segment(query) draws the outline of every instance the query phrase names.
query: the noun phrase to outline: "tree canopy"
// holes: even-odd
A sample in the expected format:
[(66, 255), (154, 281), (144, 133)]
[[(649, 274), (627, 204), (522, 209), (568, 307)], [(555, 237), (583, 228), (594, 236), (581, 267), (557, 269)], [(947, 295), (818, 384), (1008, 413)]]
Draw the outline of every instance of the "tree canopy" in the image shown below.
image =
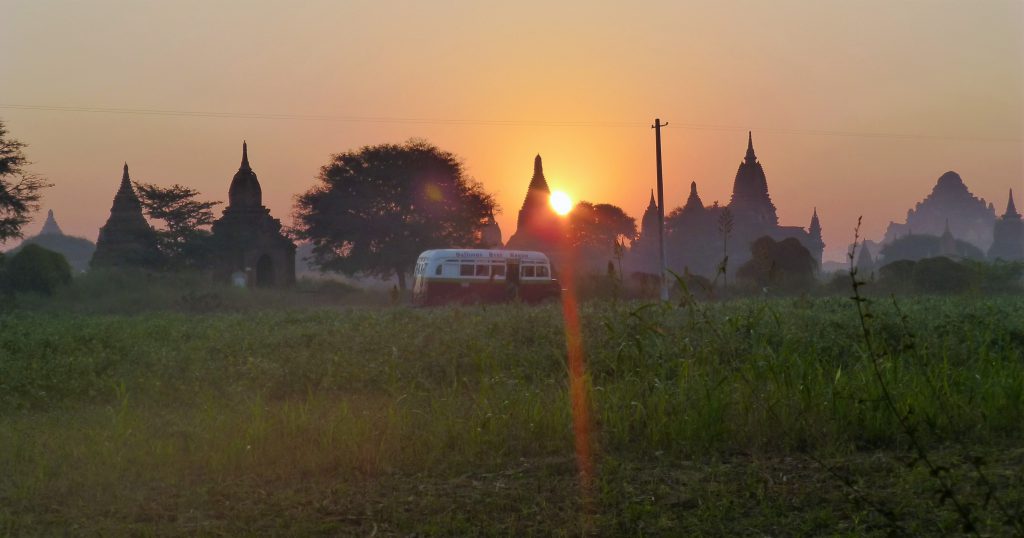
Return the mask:
[(637, 236), (637, 229), (635, 219), (629, 216), (619, 207), (611, 204), (594, 204), (584, 201), (580, 201), (569, 214), (569, 229), (571, 244), (575, 246), (599, 246), (603, 248), (611, 248), (617, 242), (626, 240), (631, 241)]
[(753, 242), (750, 247), (752, 258), (737, 269), (737, 277), (761, 287), (774, 287), (788, 291), (798, 291), (810, 287), (814, 281), (814, 273), (817, 268), (817, 263), (806, 248), (796, 238), (787, 238), (781, 241), (777, 241), (765, 235)]
[(5, 288), (7, 292), (15, 293), (20, 292), (33, 292), (48, 295), (52, 294), (58, 287), (70, 283), (72, 278), (70, 265), (62, 255), (35, 244), (30, 244), (24, 246), (3, 265), (0, 275), (0, 287)]
[(382, 144), (337, 154), (321, 169), (316, 187), (297, 197), (295, 215), (295, 236), (313, 243), (313, 262), (322, 269), (351, 275), (362, 274), (386, 278), (397, 276), (400, 288), (405, 289), (405, 277), (412, 269), (420, 252), (434, 248), (468, 247), (477, 245), (481, 230), (495, 206), (492, 196), (484, 191), (482, 185), (468, 176), (459, 158), (425, 141), (413, 139), (402, 144)]
[(136, 182), (134, 184), (146, 216), (153, 220), (162, 221), (163, 227), (157, 230), (159, 248), (166, 264), (173, 268), (190, 267), (202, 267), (211, 252), (212, 247), (209, 226), (213, 223), (214, 217), (212, 209), (221, 202), (200, 201), (195, 198), (200, 194), (196, 190), (177, 184), (168, 187)]
[[(941, 255), (941, 237), (925, 234), (910, 234), (900, 237), (882, 247), (879, 254), (886, 264), (899, 260), (910, 260), (914, 261)], [(965, 241), (955, 240), (956, 255), (965, 258), (979, 260), (984, 259), (984, 255), (979, 248)]]
[(39, 176), (29, 173), (24, 169), (29, 163), (23, 151), (25, 144), (9, 137), (4, 124), (0, 121), (0, 243), (8, 239), (22, 237), (22, 227), (31, 220), (31, 214), (39, 208), (38, 202), (41, 198), (41, 190), (49, 185)]

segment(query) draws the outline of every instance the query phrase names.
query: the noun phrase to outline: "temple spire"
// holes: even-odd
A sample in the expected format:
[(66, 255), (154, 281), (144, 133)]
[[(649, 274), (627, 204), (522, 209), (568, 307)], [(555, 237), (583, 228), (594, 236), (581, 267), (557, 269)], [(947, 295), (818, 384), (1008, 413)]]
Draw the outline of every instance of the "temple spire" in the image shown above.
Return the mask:
[(540, 154), (537, 154), (535, 159), (533, 176), (529, 185), (529, 190), (539, 190), (545, 193), (550, 193), (550, 189), (544, 176), (542, 161)]
[(745, 161), (748, 163), (752, 163), (756, 162), (756, 156), (753, 148), (752, 141), (752, 132), (748, 130), (748, 146), (745, 157)]
[(41, 230), (39, 235), (63, 235), (62, 231), (56, 221), (54, 215), (53, 211), (52, 209), (48, 211), (47, 217)]
[(1012, 217), (1016, 216), (1019, 217), (1020, 215), (1016, 209), (1014, 204), (1012, 188), (1009, 191), (1008, 201), (1006, 211), (1003, 217)]
[(123, 173), (120, 187), (123, 189), (130, 186), (130, 182), (129, 171), (127, 163), (125, 161), (123, 168)]
[(816, 243), (820, 243), (823, 247), (822, 235), (822, 231), (819, 218), (815, 207), (813, 211), (812, 216), (808, 230), (809, 237)]
[(654, 195), (654, 191), (652, 188), (651, 192), (648, 208), (657, 208), (657, 204)]
[(245, 140), (243, 140), (243, 150), (242, 161), (240, 167), (240, 169), (246, 170), (251, 169), (248, 159), (247, 154), (247, 144)]
[(691, 181), (690, 192), (687, 201), (683, 207), (683, 211), (686, 212), (703, 210), (704, 208), (703, 204), (697, 192), (697, 186), (695, 181)]

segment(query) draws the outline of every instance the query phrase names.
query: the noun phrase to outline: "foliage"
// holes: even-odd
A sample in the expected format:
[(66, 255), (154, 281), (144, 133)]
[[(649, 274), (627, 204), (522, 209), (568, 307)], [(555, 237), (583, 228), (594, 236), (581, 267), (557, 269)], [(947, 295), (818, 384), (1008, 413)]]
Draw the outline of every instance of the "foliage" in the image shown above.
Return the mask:
[(21, 228), (31, 220), (31, 214), (38, 210), (42, 189), (51, 186), (38, 176), (27, 172), (25, 168), (29, 163), (23, 151), (25, 144), (9, 136), (4, 124), (0, 121), (0, 243), (9, 239), (22, 237)]
[(766, 235), (751, 243), (751, 259), (738, 268), (737, 278), (743, 279), (761, 288), (770, 287), (790, 292), (810, 289), (815, 281), (816, 262), (807, 249), (794, 238), (788, 238), (778, 242)]
[(606, 262), (621, 259), (616, 257), (621, 251), (621, 244), (627, 240), (632, 241), (637, 236), (636, 220), (629, 216), (620, 208), (611, 204), (594, 204), (584, 200), (576, 204), (568, 216), (568, 225), (569, 242), (577, 252), (577, 257), (588, 271), (596, 272), (603, 268)]
[(50, 234), (43, 234), (25, 239), (20, 245), (11, 251), (12, 255), (28, 244), (34, 244), (63, 255), (69, 264), (75, 272), (83, 272), (88, 270), (90, 260), (95, 250), (95, 244), (88, 239), (66, 235)]
[(25, 292), (31, 292), (50, 295), (61, 286), (66, 285), (71, 282), (71, 269), (65, 258), (60, 254), (46, 249), (36, 244), (30, 244), (23, 247), (4, 264), (2, 276), (3, 285), (8, 291), (16, 293)]
[(144, 211), (149, 218), (163, 223), (163, 228), (157, 230), (158, 246), (167, 266), (175, 269), (204, 267), (213, 253), (214, 247), (209, 229), (214, 220), (213, 208), (222, 202), (199, 201), (195, 198), (200, 194), (197, 190), (177, 184), (167, 187), (135, 182), (135, 187)]
[[(846, 299), (797, 300), (771, 299), (684, 306), (597, 302), (581, 305), (582, 334), (596, 415), (597, 475), (591, 497), (579, 493), (567, 389), (562, 307), (403, 308), (88, 316), (22, 312), (0, 317), (0, 511), (0, 528), (11, 534), (58, 534), (72, 525), (83, 534), (136, 534), (443, 535), (576, 535), (587, 529), (598, 535), (746, 535), (753, 529), (772, 535), (884, 534), (949, 535), (960, 528), (949, 504), (936, 504), (929, 474), (903, 464), (907, 437), (883, 405)], [(932, 454), (962, 486), (957, 493), (975, 504), (982, 535), (1012, 535), (995, 502), (1001, 498), (1018, 507), (1024, 493), (1019, 479), (1024, 422), (1023, 314), (1016, 299), (915, 298), (897, 309), (881, 302), (873, 313), (880, 340), (892, 351), (881, 371), (899, 407), (913, 417)], [(993, 478), (996, 496), (967, 478), (979, 459)], [(855, 476), (859, 495), (842, 486), (833, 472)]]
[(919, 293), (962, 293), (971, 288), (972, 272), (970, 268), (946, 257), (924, 258), (916, 262), (913, 272), (914, 289)]
[[(924, 234), (909, 234), (898, 238), (882, 247), (879, 253), (883, 263), (889, 263), (899, 260), (910, 260), (914, 261), (926, 258), (941, 256), (941, 238), (937, 236)], [(965, 258), (984, 261), (985, 257), (982, 251), (970, 243), (960, 240), (955, 240), (956, 255)]]
[(326, 278), (312, 279), (300, 278), (295, 285), (286, 289), (266, 288), (242, 289), (212, 281), (207, 273), (187, 270), (168, 272), (157, 272), (136, 268), (97, 268), (75, 277), (70, 285), (61, 287), (48, 297), (18, 297), (17, 310), (36, 312), (43, 315), (73, 314), (80, 315), (138, 315), (155, 312), (205, 313), (216, 312), (229, 313), (320, 308), (336, 308), (342, 306), (379, 306), (388, 304), (386, 294), (382, 291), (363, 290), (341, 282)]
[(878, 269), (878, 281), (883, 284), (894, 290), (899, 290), (908, 291), (913, 290), (916, 262), (911, 260), (899, 260), (889, 263)]
[(493, 198), (483, 190), (482, 185), (466, 175), (463, 165), (456, 156), (421, 140), (411, 140), (403, 144), (382, 144), (334, 155), (329, 163), (321, 168), (318, 185), (297, 198), (295, 213), (295, 233), (301, 239), (310, 240), (314, 246), (314, 262), (323, 269), (351, 275), (365, 274), (387, 278), (397, 275), (400, 289), (406, 289), (405, 278), (414, 265), (418, 254), (426, 249), (472, 246), (495, 206)]
[(580, 201), (569, 214), (569, 230), (571, 244), (575, 246), (596, 246), (607, 249), (611, 248), (618, 242), (627, 240), (631, 241), (636, 237), (637, 231), (635, 219), (629, 216), (620, 207), (610, 204), (595, 204), (585, 201)]
[(1023, 288), (1024, 262), (986, 262), (971, 260), (954, 260), (944, 257), (933, 257), (916, 261), (900, 260), (887, 264), (880, 269), (877, 283), (881, 292), (900, 294), (956, 294), (968, 292), (977, 292), (987, 294), (1021, 293)]

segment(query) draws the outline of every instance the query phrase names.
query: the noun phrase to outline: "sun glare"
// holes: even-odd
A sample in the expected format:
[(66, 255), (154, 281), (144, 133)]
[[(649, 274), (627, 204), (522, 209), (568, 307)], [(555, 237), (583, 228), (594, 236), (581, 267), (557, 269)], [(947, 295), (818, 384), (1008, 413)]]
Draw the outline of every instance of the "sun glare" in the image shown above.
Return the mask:
[(560, 215), (567, 215), (572, 209), (573, 203), (569, 196), (565, 193), (561, 191), (553, 191), (550, 196), (550, 204), (555, 212)]

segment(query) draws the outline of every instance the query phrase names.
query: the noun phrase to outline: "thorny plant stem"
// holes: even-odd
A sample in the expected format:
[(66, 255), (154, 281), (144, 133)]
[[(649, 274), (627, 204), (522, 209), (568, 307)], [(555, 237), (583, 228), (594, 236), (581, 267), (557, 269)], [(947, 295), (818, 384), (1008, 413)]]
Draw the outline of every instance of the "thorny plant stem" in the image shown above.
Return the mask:
[(882, 374), (879, 363), (882, 353), (876, 353), (871, 330), (867, 321), (870, 316), (866, 307), (867, 299), (862, 296), (859, 291), (863, 283), (857, 279), (857, 269), (854, 263), (857, 246), (860, 238), (859, 233), (863, 217), (858, 217), (853, 245), (849, 253), (850, 275), (853, 294), (852, 298), (856, 305), (862, 336), (871, 360), (873, 374), (879, 386), (886, 406), (896, 419), (917, 455), (917, 459), (925, 464), (931, 474), (939, 484), (940, 502), (948, 498), (953, 504), (963, 523), (962, 530), (974, 534), (978, 534), (970, 509), (960, 501), (951, 485), (944, 475), (946, 469), (935, 464), (931, 459), (928, 452), (918, 438), (913, 428), (907, 421), (905, 416), (899, 412), (894, 399)]

